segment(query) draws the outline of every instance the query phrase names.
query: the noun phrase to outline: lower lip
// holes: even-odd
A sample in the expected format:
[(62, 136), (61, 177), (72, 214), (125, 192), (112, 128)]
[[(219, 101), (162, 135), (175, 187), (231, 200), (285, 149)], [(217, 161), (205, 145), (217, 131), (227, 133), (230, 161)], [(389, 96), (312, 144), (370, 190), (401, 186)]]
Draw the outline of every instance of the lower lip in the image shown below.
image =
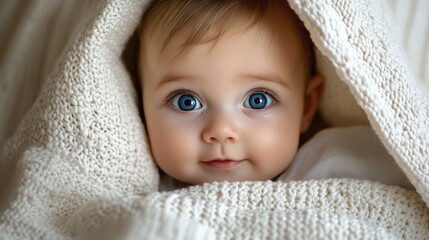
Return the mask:
[(227, 170), (225, 169), (230, 169), (235, 167), (241, 164), (243, 162), (241, 161), (223, 160), (213, 160), (215, 161), (203, 162), (203, 163), (208, 166), (213, 168)]

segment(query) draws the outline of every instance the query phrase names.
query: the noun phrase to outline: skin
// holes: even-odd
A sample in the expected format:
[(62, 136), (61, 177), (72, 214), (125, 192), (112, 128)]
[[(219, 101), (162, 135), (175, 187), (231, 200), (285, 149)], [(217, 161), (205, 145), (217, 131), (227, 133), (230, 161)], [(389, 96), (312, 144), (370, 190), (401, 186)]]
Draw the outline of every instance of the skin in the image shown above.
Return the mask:
[[(177, 180), (192, 184), (200, 184), (205, 182), (222, 181), (269, 180), (277, 176), (289, 166), (297, 151), (300, 134), (309, 127), (319, 102), (324, 80), (318, 75), (309, 78), (306, 74), (306, 68), (303, 63), (302, 43), (290, 24), (278, 24), (288, 22), (288, 17), (271, 8), (271, 14), (259, 24), (243, 30), (239, 23), (217, 41), (198, 44), (180, 53), (180, 49), (188, 34), (185, 30), (181, 32), (161, 52), (159, 43), (155, 38), (143, 37), (140, 64), (143, 80), (142, 84), (144, 111), (152, 154), (159, 167), (166, 173)], [(200, 102), (201, 107), (191, 111), (181, 111), (177, 106), (177, 100), (185, 94), (191, 94)], [(263, 93), (272, 103), (261, 109), (251, 109), (247, 101), (253, 93)]]

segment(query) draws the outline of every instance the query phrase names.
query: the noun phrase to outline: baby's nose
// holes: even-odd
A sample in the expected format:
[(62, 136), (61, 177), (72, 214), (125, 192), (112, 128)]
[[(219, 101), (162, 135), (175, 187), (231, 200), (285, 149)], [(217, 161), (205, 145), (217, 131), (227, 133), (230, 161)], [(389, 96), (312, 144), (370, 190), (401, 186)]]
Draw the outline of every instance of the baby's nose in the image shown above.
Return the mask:
[(210, 119), (210, 120), (204, 129), (202, 135), (204, 141), (208, 143), (232, 143), (237, 142), (240, 138), (240, 132), (238, 128), (237, 123), (230, 117), (222, 115), (218, 115)]

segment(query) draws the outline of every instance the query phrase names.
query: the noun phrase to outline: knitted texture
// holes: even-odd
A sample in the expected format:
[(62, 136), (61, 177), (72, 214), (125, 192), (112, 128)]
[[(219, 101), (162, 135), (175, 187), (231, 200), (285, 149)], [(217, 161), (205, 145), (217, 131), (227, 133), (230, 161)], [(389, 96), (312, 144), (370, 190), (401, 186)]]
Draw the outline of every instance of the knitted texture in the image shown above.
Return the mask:
[[(419, 85), (405, 63), (404, 59), (399, 53), (398, 47), (392, 39), (383, 9), (381, 4), (371, 1), (344, 2), (340, 1), (290, 1), (291, 5), (304, 22), (311, 33), (312, 39), (321, 52), (331, 61), (340, 79), (347, 84), (357, 102), (365, 112), (371, 124), (387, 149), (407, 175), (425, 200), (429, 203), (429, 167), (428, 163), (429, 149), (429, 93)], [(346, 113), (347, 109), (337, 109), (337, 117), (341, 117), (341, 111)]]
[(307, 27), (318, 50), (318, 68), (328, 76), (327, 82), (333, 90), (322, 106), (322, 114), (326, 121), (340, 125), (369, 122), (385, 146), (416, 188), (416, 192), (372, 182), (343, 179), (282, 183), (265, 182), (215, 183), (192, 187), (175, 192), (157, 193), (159, 178), (157, 169), (151, 158), (143, 124), (139, 115), (136, 92), (122, 58), (126, 44), (138, 25), (147, 1), (100, 0), (89, 4), (75, 28), (66, 49), (51, 72), (37, 100), (11, 138), (4, 144), (0, 157), (0, 239), (58, 239), (91, 238), (132, 239), (139, 238), (162, 239), (242, 239), (246, 238), (337, 239), (429, 239), (429, 99), (429, 95), (414, 78), (392, 38), (384, 5), (372, 0), (351, 1), (331, 0), (289, 0), (289, 3)]
[[(73, 217), (68, 225), (77, 227), (74, 232), (85, 233), (89, 231), (86, 221), (99, 222), (101, 227), (97, 232), (103, 232), (106, 236), (124, 232), (123, 223), (128, 228), (149, 228), (146, 222), (150, 221), (150, 233), (160, 228), (166, 231), (159, 239), (188, 239), (177, 237), (167, 237), (172, 232), (185, 232), (194, 231), (190, 236), (209, 236), (218, 239), (240, 239), (244, 238), (265, 239), (351, 239), (424, 239), (428, 237), (429, 217), (428, 210), (415, 192), (396, 187), (391, 187), (367, 181), (345, 180), (328, 180), (284, 183), (276, 182), (265, 182), (219, 183), (197, 186), (170, 193), (149, 193), (145, 198), (135, 197), (116, 199), (106, 199), (89, 204)], [(132, 232), (135, 239), (146, 236), (141, 232)], [(112, 222), (112, 218), (116, 224), (107, 224), (102, 221)], [(125, 231), (128, 235), (131, 231)]]

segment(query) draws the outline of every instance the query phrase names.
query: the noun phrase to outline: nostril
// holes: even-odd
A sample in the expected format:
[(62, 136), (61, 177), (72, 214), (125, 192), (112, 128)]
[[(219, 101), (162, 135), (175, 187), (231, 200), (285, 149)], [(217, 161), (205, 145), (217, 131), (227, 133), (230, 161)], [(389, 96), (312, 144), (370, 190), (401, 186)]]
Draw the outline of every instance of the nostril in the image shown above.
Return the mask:
[(227, 137), (226, 140), (226, 141), (230, 142), (234, 142), (236, 140), (235, 137), (229, 136), (231, 137)]

